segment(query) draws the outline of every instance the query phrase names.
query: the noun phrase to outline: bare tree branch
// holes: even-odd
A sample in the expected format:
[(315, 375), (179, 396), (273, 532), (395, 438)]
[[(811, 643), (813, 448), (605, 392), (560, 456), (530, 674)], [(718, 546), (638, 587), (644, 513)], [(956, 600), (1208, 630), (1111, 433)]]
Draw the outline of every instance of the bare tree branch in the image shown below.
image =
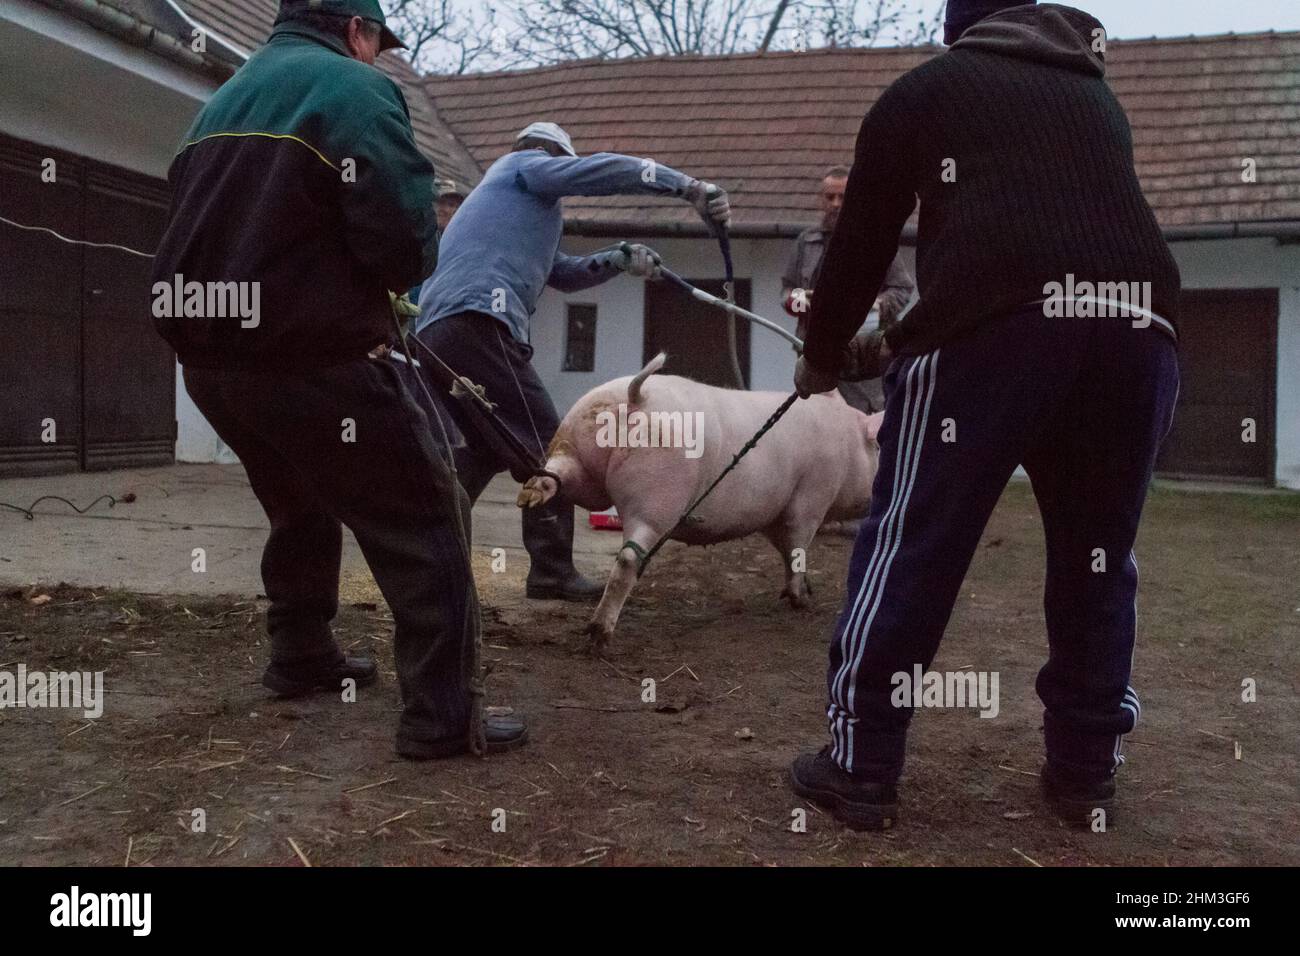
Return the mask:
[(424, 72), (459, 73), (474, 69), (509, 69), (558, 63), (576, 59), (658, 55), (721, 54), (756, 51), (926, 43), (933, 42), (941, 24), (943, 0), (519, 0), (504, 9), (479, 0), (387, 0), (391, 28), (408, 44), (412, 61)]

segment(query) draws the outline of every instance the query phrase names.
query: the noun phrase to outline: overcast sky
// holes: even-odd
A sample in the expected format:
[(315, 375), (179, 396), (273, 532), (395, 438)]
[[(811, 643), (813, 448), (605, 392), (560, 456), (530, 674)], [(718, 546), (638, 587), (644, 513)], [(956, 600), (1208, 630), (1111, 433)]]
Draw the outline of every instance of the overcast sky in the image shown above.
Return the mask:
[(1300, 30), (1300, 0), (1076, 0), (1072, 3), (1065, 4), (1090, 12), (1102, 22), (1110, 36), (1120, 38), (1216, 34), (1230, 32), (1242, 33), (1272, 30)]

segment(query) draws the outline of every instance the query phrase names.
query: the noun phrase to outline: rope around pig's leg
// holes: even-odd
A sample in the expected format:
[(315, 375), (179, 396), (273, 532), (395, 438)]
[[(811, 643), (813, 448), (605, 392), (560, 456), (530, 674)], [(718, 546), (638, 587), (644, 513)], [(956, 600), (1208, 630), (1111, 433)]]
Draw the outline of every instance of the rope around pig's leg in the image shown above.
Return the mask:
[[(673, 531), (686, 522), (703, 501), (711, 494), (718, 485), (739, 463), (744, 456), (755, 447), (759, 440), (777, 423), (799, 398), (798, 392), (793, 392), (751, 438), (733, 457), (732, 461), (714, 480), (710, 485), (688, 508), (674, 527)], [(642, 575), (651, 558), (656, 554), (671, 535), (671, 530), (660, 537), (647, 552), (634, 542), (626, 541), (623, 546), (631, 548), (638, 557), (638, 578)]]

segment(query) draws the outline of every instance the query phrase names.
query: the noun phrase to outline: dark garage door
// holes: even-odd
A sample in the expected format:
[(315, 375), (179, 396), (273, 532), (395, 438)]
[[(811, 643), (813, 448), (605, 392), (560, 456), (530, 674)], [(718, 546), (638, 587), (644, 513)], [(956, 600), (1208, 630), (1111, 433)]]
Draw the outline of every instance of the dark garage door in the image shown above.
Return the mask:
[[(1162, 449), (1157, 465), (1158, 471), (1173, 476), (1273, 482), (1276, 445), (1275, 431), (1278, 292), (1274, 289), (1183, 291), (1180, 313), (1180, 356), (1181, 390), (1174, 426)], [(1255, 442), (1243, 442), (1243, 419), (1255, 420)]]
[[(645, 316), (643, 350), (643, 362), (648, 361), (661, 351), (668, 352), (668, 362), (663, 372), (721, 387), (735, 388), (735, 383), (728, 354), (727, 317), (722, 311), (691, 298), (666, 282), (645, 282)], [(750, 380), (750, 323), (737, 318), (737, 351), (740, 368), (747, 387)], [(736, 303), (743, 308), (750, 308), (751, 285), (749, 279), (738, 279), (735, 283)], [(719, 297), (724, 295), (723, 281), (688, 279), (691, 284)]]
[[(0, 476), (171, 463), (175, 451), (174, 354), (153, 330), (149, 310), (150, 261), (118, 251), (69, 245), (46, 233), (25, 231), (0, 222), (0, 406)], [(166, 185), (160, 181), (0, 135), (0, 216), (27, 225), (43, 226), (70, 237), (152, 251), (160, 239), (167, 207)], [(41, 180), (42, 159), (56, 159), (56, 182)], [(55, 421), (57, 443), (42, 442), (45, 420)]]

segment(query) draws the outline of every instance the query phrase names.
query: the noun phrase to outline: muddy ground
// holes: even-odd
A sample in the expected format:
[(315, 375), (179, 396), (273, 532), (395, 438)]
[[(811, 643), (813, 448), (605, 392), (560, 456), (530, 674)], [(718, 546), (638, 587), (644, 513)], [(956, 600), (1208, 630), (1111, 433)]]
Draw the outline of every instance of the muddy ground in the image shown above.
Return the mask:
[[(368, 581), (350, 581), (336, 629), (345, 646), (379, 655), (382, 679), (349, 704), (332, 695), (292, 702), (272, 700), (261, 687), (263, 602), (150, 597), (56, 586), (9, 591), (0, 601), (0, 670), (104, 670), (106, 711), (95, 721), (66, 710), (0, 710), (0, 863), (73, 864), (669, 864), (1300, 864), (1297, 816), (1300, 644), (1300, 496), (1155, 493), (1141, 540), (1140, 634), (1134, 681), (1144, 702), (1143, 722), (1127, 742), (1118, 820), (1104, 835), (1068, 830), (1046, 815), (1037, 793), (1042, 721), (1032, 682), (1045, 650), (1040, 607), (1042, 532), (1027, 486), (1016, 484), (1004, 495), (975, 560), (935, 668), (999, 670), (1002, 712), (983, 720), (973, 711), (926, 711), (914, 723), (899, 826), (886, 834), (853, 834), (810, 808), (806, 833), (791, 832), (792, 811), (803, 805), (786, 787), (786, 768), (794, 754), (822, 745), (825, 647), (842, 592), (849, 541), (821, 536), (811, 555), (815, 609), (799, 614), (778, 603), (778, 560), (759, 539), (706, 549), (666, 548), (634, 594), (606, 659), (588, 657), (580, 631), (587, 609), (519, 599), (521, 568), (499, 575), (482, 568), (490, 703), (512, 705), (531, 718), (532, 743), (508, 756), (415, 764), (395, 758), (390, 745), (398, 707), (387, 611)], [(657, 703), (640, 700), (644, 676), (657, 679)], [(1241, 702), (1244, 678), (1258, 681), (1258, 701)]]

